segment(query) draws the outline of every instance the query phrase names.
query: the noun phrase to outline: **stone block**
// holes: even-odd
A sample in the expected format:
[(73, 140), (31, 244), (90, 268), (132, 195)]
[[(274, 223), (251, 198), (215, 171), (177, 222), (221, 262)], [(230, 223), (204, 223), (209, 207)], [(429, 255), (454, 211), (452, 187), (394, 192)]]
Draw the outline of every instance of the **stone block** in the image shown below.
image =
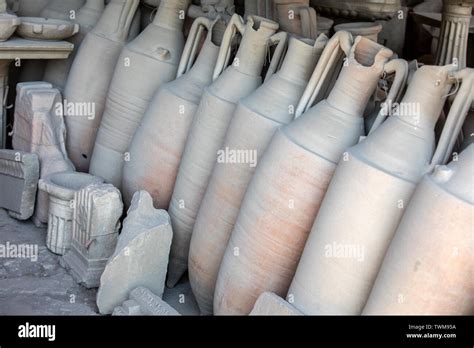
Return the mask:
[[(51, 88), (50, 84), (42, 82), (34, 82), (30, 83), (21, 83), (17, 85), (17, 96), (15, 104), (15, 109), (13, 133), (13, 149), (21, 151), (34, 153), (38, 156), (40, 163), (40, 179), (50, 174), (67, 171), (74, 171), (74, 167), (68, 158), (65, 147), (66, 130), (62, 112), (62, 98), (60, 93), (57, 89)], [(33, 220), (37, 225), (48, 222), (48, 194), (40, 189), (37, 194), (36, 207)]]
[(100, 286), (97, 297), (97, 304), (101, 314), (110, 314), (118, 306), (126, 300), (130, 291), (141, 286), (146, 287), (156, 295), (162, 298), (172, 237), (172, 232), (169, 215), (166, 211), (155, 209), (150, 195), (145, 190), (135, 193), (114, 254), (109, 261), (100, 280)]
[(112, 315), (138, 315), (161, 316), (179, 316), (180, 314), (176, 310), (163, 300), (148, 289), (144, 287), (139, 287), (131, 291), (130, 295), (130, 299), (125, 301), (121, 306), (115, 308)]
[(37, 186), (39, 175), (39, 164), (38, 157), (34, 154), (11, 150), (0, 150), (0, 207), (6, 209), (12, 217), (21, 220), (26, 220), (30, 218), (34, 211)]
[(249, 315), (262, 315), (269, 316), (267, 315), (281, 316), (285, 316), (304, 315), (302, 313), (289, 303), (277, 295), (273, 293), (269, 292), (265, 292), (260, 295), (255, 304), (253, 309)]
[(74, 193), (73, 235), (70, 249), (66, 253), (61, 260), (61, 265), (68, 269), (75, 280), (81, 284), (88, 288), (98, 287), (100, 282), (100, 277), (110, 257), (114, 252), (117, 242), (120, 225), (120, 218), (123, 212), (123, 205), (120, 192), (114, 187), (108, 184), (94, 184)]
[(103, 183), (103, 179), (88, 174), (75, 172), (65, 172), (63, 173), (57, 173), (49, 175), (39, 181), (39, 189), (49, 194), (49, 202), (48, 227), (46, 244), (49, 250), (56, 254), (63, 255), (70, 247), (72, 238), (72, 234), (74, 205), (74, 196), (76, 192), (90, 185)]

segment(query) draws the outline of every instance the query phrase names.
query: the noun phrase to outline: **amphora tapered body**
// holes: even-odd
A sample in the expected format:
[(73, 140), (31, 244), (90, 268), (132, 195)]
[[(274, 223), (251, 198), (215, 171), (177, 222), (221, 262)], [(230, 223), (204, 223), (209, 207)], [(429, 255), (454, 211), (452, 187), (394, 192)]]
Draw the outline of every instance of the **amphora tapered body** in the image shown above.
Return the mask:
[(221, 265), (215, 291), (214, 310), (215, 314), (248, 314), (261, 292), (270, 291), (284, 297), (288, 289), (313, 221), (337, 163), (346, 148), (356, 143), (363, 134), (363, 111), (384, 70), (384, 65), (392, 55), (392, 51), (365, 38), (358, 37), (352, 47), (347, 61), (334, 88), (327, 99), (320, 102), (290, 124), (281, 128), (277, 131), (260, 162), (247, 190)]
[(474, 144), (467, 148), (447, 166), (440, 166), (430, 175), (425, 176), (417, 188), (395, 234), (376, 279), (363, 313), (369, 315), (472, 315), (474, 311), (474, 284), (472, 276), (474, 271), (474, 234), (473, 230), (474, 202), (474, 186), (473, 182), (474, 164)]
[[(200, 263), (205, 270), (211, 287), (215, 287), (218, 271), (244, 195), (258, 163), (276, 130), (281, 126), (289, 123), (294, 119), (296, 108), (327, 41), (326, 36), (322, 35), (317, 42), (307, 42), (291, 37), (287, 54), (282, 64), (282, 68), (253, 93), (240, 101), (235, 111), (223, 144), (219, 151), (217, 160), (197, 217), (193, 232), (193, 243), (200, 246), (194, 249), (193, 257), (199, 257)], [(169, 268), (171, 273), (173, 264), (171, 261)]]
[[(146, 190), (152, 196), (155, 208), (168, 209), (182, 155), (191, 123), (205, 88), (212, 83), (212, 79), (220, 48), (223, 22), (211, 23), (209, 19), (199, 18), (193, 23), (194, 27), (201, 21), (207, 22), (209, 31), (206, 39), (194, 65), (189, 71), (175, 80), (162, 86), (157, 92), (153, 98), (135, 134), (129, 150), (130, 160), (124, 163), (122, 186), (123, 198), (128, 205), (136, 191)], [(186, 43), (185, 54), (192, 50), (196, 42), (196, 37), (190, 37)], [(179, 65), (187, 65), (189, 61), (186, 55)], [(195, 27), (192, 32), (200, 29)]]
[(92, 151), (98, 128), (100, 124), (104, 110), (106, 97), (119, 55), (122, 50), (128, 35), (133, 16), (139, 4), (139, 0), (111, 0), (105, 9), (99, 21), (92, 31), (88, 33), (82, 43), (71, 68), (64, 91), (64, 101), (73, 107), (65, 116), (65, 120), (67, 128), (67, 148), (70, 159), (79, 171), (88, 172)]
[[(267, 51), (272, 37), (278, 28), (278, 23), (259, 17), (249, 17), (246, 26), (236, 14), (229, 28), (242, 33), (242, 40), (234, 62), (215, 80), (213, 84), (206, 88), (193, 120), (179, 169), (170, 205), (170, 214), (174, 232), (174, 236), (179, 235), (189, 239), (197, 213), (217, 158), (217, 152), (223, 143), (225, 135), (234, 111), (239, 100), (247, 96), (263, 83), (261, 75)], [(191, 269), (191, 284), (197, 296), (201, 309), (205, 308), (200, 296), (202, 287), (196, 281), (199, 277), (199, 270)]]
[(391, 239), (418, 183), (429, 168), (435, 146), (434, 128), (453, 83), (450, 73), (455, 66), (424, 66), (416, 72), (398, 109), (394, 109), (394, 114), (384, 123), (357, 145), (347, 150), (345, 157), (339, 164), (324, 199), (307, 242), (288, 295), (294, 300), (293, 304), (306, 314), (360, 314), (367, 299), (380, 266)]
[(176, 78), (177, 71), (184, 45), (184, 35), (182, 31), (186, 10), (191, 0), (162, 0), (154, 21), (135, 39), (126, 45), (119, 58), (107, 96), (105, 108), (95, 143), (90, 168), (90, 173), (102, 177), (108, 182), (119, 188), (121, 187), (123, 163), (130, 158), (126, 153), (136, 130), (156, 90), (163, 84)]
[(74, 19), (70, 19), (80, 25), (80, 31), (68, 40), (70, 42), (74, 44), (74, 50), (67, 59), (55, 60), (49, 60), (46, 64), (43, 80), (52, 83), (54, 86), (62, 91), (64, 88), (72, 65), (78, 51), (84, 39), (97, 23), (101, 16), (105, 7), (104, 0), (87, 0), (85, 4), (74, 14)]

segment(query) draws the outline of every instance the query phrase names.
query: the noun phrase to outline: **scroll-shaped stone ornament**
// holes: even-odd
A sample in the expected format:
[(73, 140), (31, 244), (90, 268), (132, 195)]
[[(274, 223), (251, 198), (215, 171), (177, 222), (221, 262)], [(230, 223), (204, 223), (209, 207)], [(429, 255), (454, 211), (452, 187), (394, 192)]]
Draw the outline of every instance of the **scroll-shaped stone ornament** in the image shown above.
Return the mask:
[(117, 244), (118, 234), (120, 224), (119, 220), (123, 212), (123, 205), (120, 192), (116, 188), (109, 184), (93, 184), (75, 193), (74, 198), (73, 231), (73, 236), (70, 250), (65, 254), (61, 260), (61, 264), (69, 270), (75, 280), (86, 287), (91, 288), (98, 287), (100, 278), (108, 260), (113, 253)]

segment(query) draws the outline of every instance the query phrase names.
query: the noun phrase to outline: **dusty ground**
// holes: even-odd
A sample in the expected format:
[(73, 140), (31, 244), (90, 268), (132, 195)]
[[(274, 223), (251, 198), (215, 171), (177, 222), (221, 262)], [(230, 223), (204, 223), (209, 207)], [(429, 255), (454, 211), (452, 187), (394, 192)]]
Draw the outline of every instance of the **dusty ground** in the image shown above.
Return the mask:
[[(8, 255), (0, 255), (0, 315), (98, 315), (98, 311), (95, 303), (96, 291), (87, 289), (75, 283), (72, 277), (59, 264), (59, 256), (52, 253), (45, 247), (46, 230), (37, 228), (30, 222), (20, 222), (9, 217), (4, 210), (0, 208), (0, 246), (27, 244), (32, 247), (33, 254), (22, 255), (34, 257), (3, 257)], [(198, 310), (188, 282), (184, 282), (173, 289), (165, 289), (164, 299), (183, 315), (198, 315)], [(37, 254), (33, 251), (37, 249)]]

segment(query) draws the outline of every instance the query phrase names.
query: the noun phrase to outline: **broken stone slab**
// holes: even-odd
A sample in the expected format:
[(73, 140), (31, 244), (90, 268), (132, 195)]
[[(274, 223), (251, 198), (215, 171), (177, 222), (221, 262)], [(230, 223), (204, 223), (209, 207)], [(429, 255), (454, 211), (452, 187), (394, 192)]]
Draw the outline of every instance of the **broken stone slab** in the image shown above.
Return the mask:
[(263, 292), (258, 298), (250, 314), (251, 315), (263, 315), (288, 316), (303, 315), (303, 313), (298, 310), (293, 306), (289, 303), (274, 293), (268, 292)]
[(97, 304), (101, 314), (110, 314), (118, 306), (126, 300), (130, 291), (140, 286), (146, 287), (159, 297), (163, 296), (165, 280), (172, 237), (172, 232), (169, 215), (166, 211), (154, 209), (151, 195), (145, 191), (139, 191), (134, 195), (114, 254), (108, 262), (100, 281), (100, 286), (97, 297)]
[(39, 163), (37, 155), (13, 150), (0, 150), (0, 207), (8, 210), (9, 215), (19, 220), (27, 220), (33, 215), (35, 204), (35, 200), (39, 175)]
[[(62, 98), (60, 93), (57, 89), (51, 88), (50, 84), (42, 82), (35, 82), (31, 83), (18, 83), (17, 88), (17, 93), (13, 132), (13, 149), (22, 151), (34, 153), (38, 156), (40, 163), (40, 179), (50, 174), (67, 171), (74, 171), (74, 165), (69, 161), (65, 147), (66, 130), (62, 110)], [(40, 189), (37, 194), (36, 207), (33, 220), (37, 226), (46, 223), (48, 219), (48, 194)]]
[(163, 316), (178, 316), (181, 314), (163, 300), (148, 289), (144, 287), (139, 287), (131, 291), (129, 300), (127, 300), (120, 306), (115, 308), (112, 315), (140, 315)]
[(69, 270), (74, 279), (82, 285), (88, 288), (98, 287), (100, 283), (100, 278), (109, 258), (113, 253), (117, 244), (120, 222), (119, 220), (123, 212), (123, 205), (120, 192), (114, 186), (107, 184), (92, 184), (74, 193), (74, 207), (72, 232), (73, 236), (70, 248), (62, 258), (60, 262), (62, 266)]
[(104, 183), (103, 179), (88, 174), (75, 172), (64, 172), (49, 175), (39, 181), (39, 188), (49, 194), (49, 208), (48, 227), (46, 245), (51, 252), (62, 255), (70, 248), (72, 238), (74, 203), (74, 196), (76, 192), (90, 185)]

